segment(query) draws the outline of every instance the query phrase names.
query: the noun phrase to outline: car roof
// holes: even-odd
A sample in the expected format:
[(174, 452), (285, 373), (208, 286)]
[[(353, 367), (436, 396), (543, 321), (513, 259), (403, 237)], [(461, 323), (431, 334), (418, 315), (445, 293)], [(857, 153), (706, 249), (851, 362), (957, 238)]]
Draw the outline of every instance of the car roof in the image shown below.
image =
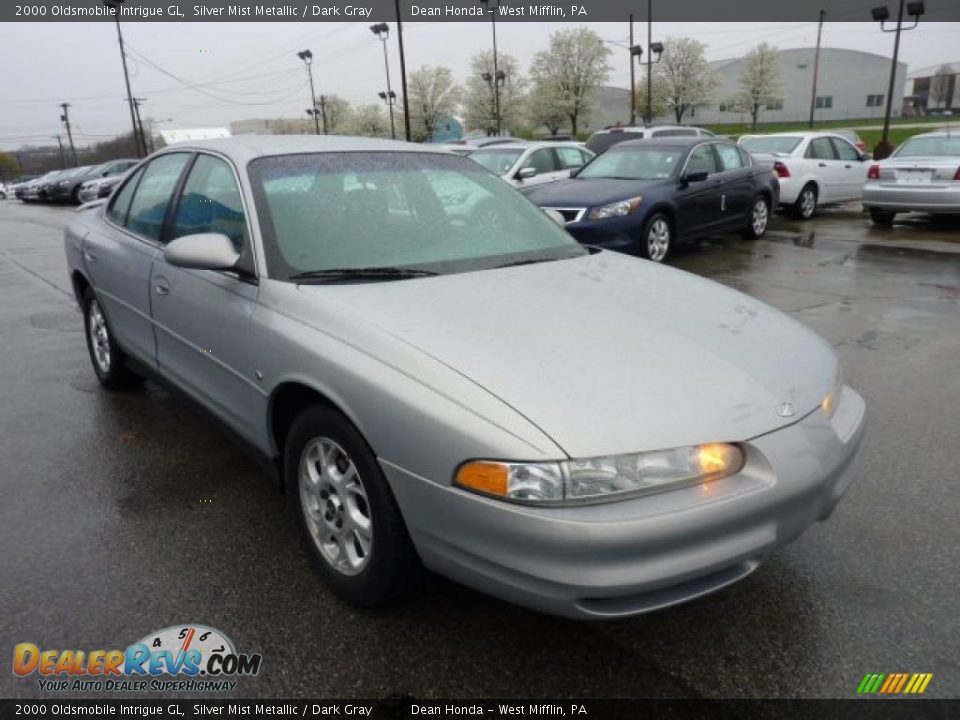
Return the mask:
[(505, 142), (477, 147), (471, 154), (487, 151), (516, 150), (525, 150), (536, 146), (537, 145), (554, 145), (557, 143), (536, 143), (536, 144), (521, 142)]
[(838, 131), (789, 131), (791, 132), (769, 133), (762, 133), (746, 134), (740, 137), (748, 137), (752, 138), (763, 137), (795, 137), (800, 138), (829, 137), (839, 135)]
[(332, 152), (418, 152), (438, 154), (449, 156), (449, 152), (430, 145), (383, 139), (333, 135), (322, 136), (310, 135), (240, 135), (235, 137), (187, 141), (172, 144), (163, 150), (205, 150), (225, 155), (241, 165), (255, 158), (267, 156)]

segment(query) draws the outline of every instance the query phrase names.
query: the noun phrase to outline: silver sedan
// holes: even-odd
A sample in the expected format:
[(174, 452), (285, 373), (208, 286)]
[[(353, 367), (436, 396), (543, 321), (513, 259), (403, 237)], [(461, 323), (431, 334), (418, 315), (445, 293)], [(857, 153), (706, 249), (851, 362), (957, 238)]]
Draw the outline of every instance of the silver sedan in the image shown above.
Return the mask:
[[(95, 374), (108, 390), (155, 376), (185, 391), (249, 442), (278, 472), (317, 570), (334, 592), (355, 605), (381, 604), (408, 590), (423, 566), (488, 593), (548, 612), (579, 618), (613, 618), (649, 611), (710, 593), (748, 575), (772, 552), (829, 516), (853, 480), (864, 431), (865, 402), (843, 382), (837, 357), (827, 343), (797, 322), (744, 294), (682, 272), (613, 252), (586, 249), (517, 192), (470, 160), (422, 146), (361, 138), (243, 137), (170, 146), (143, 162), (108, 199), (82, 207), (66, 231), (65, 248)], [(473, 218), (472, 211), (498, 207), (497, 218)]]
[(915, 136), (908, 139), (888, 158), (869, 167), (863, 195), (863, 206), (869, 210), (873, 223), (891, 225), (897, 213), (914, 212), (960, 214), (960, 128), (956, 131), (938, 131)]

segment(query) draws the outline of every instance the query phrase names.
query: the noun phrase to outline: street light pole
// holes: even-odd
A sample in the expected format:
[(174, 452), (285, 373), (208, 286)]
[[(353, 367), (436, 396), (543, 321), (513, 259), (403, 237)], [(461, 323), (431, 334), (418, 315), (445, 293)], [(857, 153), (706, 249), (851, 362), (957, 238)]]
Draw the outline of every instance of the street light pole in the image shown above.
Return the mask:
[(496, 12), (500, 5), (501, 0), (479, 0), (479, 2), (487, 8), (487, 11), (491, 13), (492, 28), (493, 58), (494, 71), (493, 76), (499, 81), (494, 83), (495, 114), (496, 124), (496, 134), (500, 136), (502, 129), (501, 111), (500, 104), (499, 79), (506, 76), (501, 74), (498, 68), (498, 55), (496, 29)]
[(899, 0), (896, 28), (886, 29), (885, 24), (890, 15), (886, 6), (875, 7), (871, 11), (873, 21), (880, 21), (882, 32), (895, 32), (894, 48), (886, 104), (884, 123), (881, 141), (875, 148), (874, 157), (878, 159), (884, 159), (892, 153), (893, 148), (889, 140), (889, 131), (892, 112), (892, 106), (898, 60), (901, 32), (905, 30), (911, 30), (919, 26), (919, 17), (925, 13), (925, 7), (923, 1), (906, 3), (906, 12), (914, 18), (914, 24), (908, 27), (903, 27), (905, 0)]
[(120, 26), (120, 8), (125, 0), (104, 0), (104, 4), (113, 10), (116, 23), (118, 41), (120, 49), (129, 109), (135, 151), (138, 157), (143, 157), (146, 153), (141, 151), (141, 144), (138, 138), (138, 130), (135, 113), (123, 38)]
[(68, 109), (71, 105), (68, 103), (61, 103), (60, 106), (63, 111), (60, 117), (61, 121), (65, 124), (72, 156), (74, 166), (78, 165), (77, 155), (72, 135), (72, 132), (69, 119)]
[(652, 100), (652, 58), (653, 54), (652, 43), (652, 0), (648, 0), (647, 25), (647, 46), (648, 50), (647, 57), (647, 98), (646, 117), (645, 124), (650, 125), (653, 119)]
[[(636, 117), (636, 103), (635, 68), (631, 54), (630, 61), (630, 117), (629, 126), (635, 125)], [(629, 44), (632, 48), (634, 44), (634, 17), (631, 12), (629, 15)]]
[[(396, 95), (391, 88), (390, 75), (387, 48), (387, 43), (389, 35), (389, 25), (386, 23), (381, 23), (370, 26), (370, 30), (382, 41), (383, 47), (384, 61), (387, 85), (386, 96), (392, 100), (388, 102), (391, 131), (391, 138), (396, 139), (395, 123), (394, 118), (394, 102)], [(378, 93), (382, 98), (385, 93)]]
[(320, 120), (316, 113), (316, 108), (317, 104), (312, 71), (312, 64), (313, 56), (311, 51), (308, 49), (297, 53), (297, 57), (304, 63), (308, 72), (311, 98), (311, 106), (313, 110), (312, 114), (315, 122), (315, 134), (321, 135), (320, 126)]

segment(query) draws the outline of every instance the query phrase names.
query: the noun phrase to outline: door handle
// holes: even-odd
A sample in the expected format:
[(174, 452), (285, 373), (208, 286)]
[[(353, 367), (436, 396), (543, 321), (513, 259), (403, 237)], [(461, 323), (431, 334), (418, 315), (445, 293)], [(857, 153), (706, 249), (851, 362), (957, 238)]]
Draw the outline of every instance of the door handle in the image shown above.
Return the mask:
[(83, 253), (84, 260), (90, 263), (93, 263), (97, 261), (96, 255), (92, 253), (88, 250), (84, 250)]
[(826, 163), (822, 162), (820, 162), (819, 165), (819, 167), (827, 167)]
[(169, 286), (165, 280), (159, 277), (155, 282), (154, 286), (157, 294), (163, 296), (168, 295), (170, 290)]
[(852, 167), (853, 166), (848, 164), (844, 166), (847, 169), (851, 169)]

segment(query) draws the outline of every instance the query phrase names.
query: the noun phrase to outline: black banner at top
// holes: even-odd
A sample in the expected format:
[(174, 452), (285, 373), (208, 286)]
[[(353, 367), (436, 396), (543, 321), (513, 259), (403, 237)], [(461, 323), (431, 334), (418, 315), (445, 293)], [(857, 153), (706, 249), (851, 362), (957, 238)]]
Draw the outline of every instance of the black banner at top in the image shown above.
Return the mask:
[[(626, 0), (505, 0), (483, 4), (467, 0), (127, 0), (120, 8), (120, 19), (125, 22), (318, 22), (395, 20), (398, 12), (403, 21), (456, 22), (487, 21), (495, 14), (497, 22), (585, 22), (624, 21), (630, 12), (640, 23), (646, 19), (647, 2)], [(898, 13), (898, 0), (706, 0), (656, 0), (653, 10), (656, 21), (760, 22), (764, 21), (815, 22), (824, 9), (830, 22), (871, 22), (871, 9), (887, 3), (893, 19)], [(0, 5), (0, 22), (113, 21), (115, 11), (102, 0), (5, 0)], [(960, 0), (926, 0), (923, 21), (932, 22), (960, 22)], [(914, 19), (905, 10), (905, 23)]]

